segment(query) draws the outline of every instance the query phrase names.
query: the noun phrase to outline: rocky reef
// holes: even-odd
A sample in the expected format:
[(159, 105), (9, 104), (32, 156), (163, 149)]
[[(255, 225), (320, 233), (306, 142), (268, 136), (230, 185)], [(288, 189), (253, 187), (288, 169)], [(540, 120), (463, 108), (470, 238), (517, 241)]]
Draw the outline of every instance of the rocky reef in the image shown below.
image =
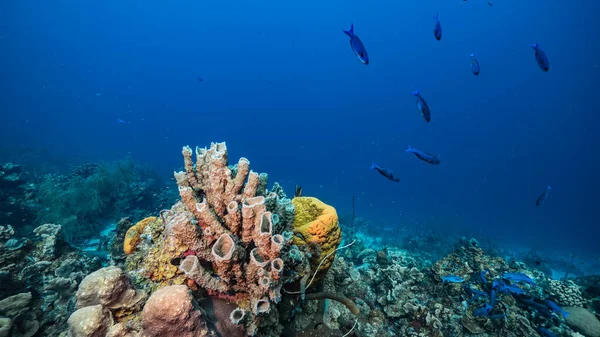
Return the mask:
[[(307, 294), (307, 289), (325, 275), (335, 257), (335, 250), (342, 238), (335, 209), (314, 198), (305, 197), (289, 199), (277, 183), (267, 190), (268, 176), (250, 170), (250, 162), (245, 158), (239, 159), (236, 165), (228, 166), (228, 155), (225, 143), (213, 143), (210, 148), (183, 148), (184, 170), (175, 174), (181, 200), (155, 217), (149, 217), (131, 225), (124, 235), (119, 235), (127, 221), (120, 222), (116, 233), (122, 238), (122, 248), (126, 258), (121, 268), (108, 267), (88, 275), (81, 284), (77, 296), (77, 310), (69, 320), (71, 336), (115, 335), (116, 331), (143, 336), (162, 336), (176, 330), (178, 336), (281, 336), (291, 312), (281, 302), (287, 297), (290, 304), (304, 296), (306, 301), (314, 298), (315, 294)], [(92, 330), (87, 323), (88, 319), (96, 323)], [(352, 302), (343, 296), (339, 300)]]
[[(208, 148), (182, 148), (183, 171), (174, 173), (180, 199), (170, 207), (135, 222), (136, 216), (121, 219), (111, 231), (112, 240), (105, 245), (111, 259), (104, 265), (65, 242), (63, 226), (47, 223), (37, 227), (27, 236), (19, 238), (13, 225), (0, 224), (0, 336), (121, 337), (238, 337), (253, 336), (276, 337), (408, 336), (567, 337), (600, 337), (600, 322), (597, 317), (600, 277), (594, 275), (566, 280), (551, 279), (534, 254), (524, 262), (497, 256), (497, 250), (486, 251), (475, 239), (442, 240), (437, 233), (402, 233), (402, 240), (376, 238), (361, 231), (386, 233), (387, 229), (359, 217), (341, 227), (336, 209), (313, 197), (299, 196), (288, 198), (280, 185), (275, 183), (268, 189), (268, 174), (251, 171), (249, 159), (242, 158), (230, 166), (225, 143), (214, 143)], [(79, 178), (95, 174), (95, 167), (76, 173)]]
[(0, 336), (27, 336), (57, 336), (67, 329), (67, 319), (75, 307), (75, 295), (79, 284), (86, 275), (101, 266), (98, 259), (84, 256), (65, 243), (62, 234), (62, 226), (53, 224), (45, 224), (36, 228), (31, 236), (17, 238), (11, 225), (0, 227)]

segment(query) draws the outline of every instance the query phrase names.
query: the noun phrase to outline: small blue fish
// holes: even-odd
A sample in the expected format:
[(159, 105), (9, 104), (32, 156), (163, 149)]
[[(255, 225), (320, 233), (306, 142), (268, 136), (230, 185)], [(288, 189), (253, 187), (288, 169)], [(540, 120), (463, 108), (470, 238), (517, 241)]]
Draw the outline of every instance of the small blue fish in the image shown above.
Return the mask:
[(429, 109), (428, 105), (425, 100), (421, 97), (419, 88), (416, 91), (412, 93), (417, 99), (417, 107), (419, 111), (422, 115), (426, 122), (430, 122), (431, 118), (430, 107)]
[(496, 302), (496, 291), (493, 289), (491, 289), (490, 294), (490, 302), (492, 306), (494, 306)]
[(438, 14), (437, 12), (434, 16), (435, 21), (436, 21), (434, 29), (434, 35), (437, 41), (441, 40), (442, 36), (442, 29), (441, 24), (438, 18)]
[(126, 121), (121, 119), (117, 119), (117, 122), (120, 124), (129, 124), (132, 122), (130, 121)]
[(556, 337), (558, 336), (549, 330), (539, 326), (538, 331), (543, 337)]
[(537, 42), (531, 45), (532, 47), (535, 51), (535, 58), (539, 67), (545, 72), (548, 72), (549, 68), (549, 61), (544, 51), (539, 48), (539, 44)]
[(535, 281), (525, 274), (520, 272), (516, 272), (518, 273), (504, 273), (502, 276), (503, 279), (505, 279), (516, 282), (524, 282), (533, 285), (535, 285)]
[(365, 47), (359, 37), (354, 34), (353, 25), (351, 23), (351, 27), (348, 31), (344, 30), (344, 33), (350, 37), (350, 44), (352, 49), (354, 53), (357, 57), (363, 64), (368, 65), (369, 63), (369, 59), (367, 51)]
[(471, 53), (470, 55), (469, 53), (470, 58), (471, 68), (472, 73), (476, 76), (479, 75), (480, 71), (480, 67), (477, 59), (475, 53)]
[(441, 277), (443, 283), (460, 283), (464, 282), (464, 279), (462, 277), (454, 275), (446, 275), (448, 276)]
[(565, 320), (570, 313), (566, 311), (563, 310), (559, 305), (552, 301), (548, 299), (546, 299), (545, 302), (548, 307), (551, 308), (553, 312), (560, 314), (561, 314)]
[(415, 156), (421, 160), (431, 164), (436, 165), (440, 164), (440, 160), (432, 154), (418, 150), (409, 145), (408, 149), (406, 151), (407, 153), (411, 153), (415, 154)]
[(546, 190), (537, 198), (536, 202), (536, 206), (540, 206), (545, 201), (548, 196), (550, 189), (551, 191), (551, 187), (552, 186), (548, 185)]
[(388, 179), (393, 181), (395, 182), (399, 182), (399, 178), (393, 174), (395, 173), (389, 169), (380, 167), (376, 164), (374, 163), (372, 163), (371, 169), (378, 171), (379, 173)]

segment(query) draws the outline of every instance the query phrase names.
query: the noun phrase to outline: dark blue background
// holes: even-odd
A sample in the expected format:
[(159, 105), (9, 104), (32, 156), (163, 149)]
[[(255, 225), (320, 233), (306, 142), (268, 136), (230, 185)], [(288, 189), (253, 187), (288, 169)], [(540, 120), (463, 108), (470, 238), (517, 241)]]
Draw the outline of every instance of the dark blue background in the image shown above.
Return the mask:
[[(357, 196), (357, 213), (387, 226), (408, 226), (457, 233), (469, 230), (507, 242), (598, 253), (600, 228), (597, 216), (600, 164), (598, 156), (599, 62), (598, 1), (494, 0), (494, 7), (489, 7), (486, 0), (402, 1), (123, 1), (7, 1), (0, 2), (0, 109), (2, 116), (0, 142), (5, 148), (16, 150), (29, 147), (50, 148), (50, 152), (78, 160), (111, 160), (130, 155), (159, 169), (165, 176), (182, 166), (181, 145), (207, 145), (212, 141), (227, 141), (232, 162), (242, 155), (250, 159), (255, 170), (269, 173), (272, 181), (282, 181), (290, 195), (298, 182), (306, 192), (336, 206), (341, 213), (349, 212), (352, 194)], [(352, 24), (369, 51), (371, 64), (365, 67), (355, 58), (342, 31)], [(432, 109), (432, 123), (426, 124), (417, 111), (411, 91), (419, 88)], [(441, 166), (429, 165), (404, 152), (408, 145), (440, 155)], [(550, 58), (550, 71), (546, 74), (537, 67), (530, 44), (537, 41)], [(372, 161), (396, 171), (401, 183), (390, 182), (369, 169)], [(477, 52), (482, 72), (477, 78), (471, 74), (468, 53)], [(434, 13), (438, 11), (445, 36), (439, 42), (433, 38)], [(535, 208), (535, 199), (549, 184), (554, 187), (544, 206)], [(119, 125), (118, 118), (132, 122)]]

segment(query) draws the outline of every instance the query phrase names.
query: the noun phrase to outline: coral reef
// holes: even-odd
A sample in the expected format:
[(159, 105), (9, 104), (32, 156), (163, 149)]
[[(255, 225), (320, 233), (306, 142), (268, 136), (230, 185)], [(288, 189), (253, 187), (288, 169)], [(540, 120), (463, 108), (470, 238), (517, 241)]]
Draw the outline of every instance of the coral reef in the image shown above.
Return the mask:
[(100, 232), (103, 222), (127, 215), (133, 218), (140, 218), (149, 212), (156, 212), (166, 204), (171, 204), (169, 198), (161, 192), (162, 182), (156, 174), (147, 168), (141, 166), (130, 160), (124, 160), (105, 164), (85, 164), (75, 168), (67, 175), (48, 174), (41, 178), (42, 182), (37, 187), (36, 195), (39, 201), (41, 210), (37, 214), (37, 223), (57, 223), (62, 225), (65, 238), (70, 244), (79, 245), (87, 237), (91, 237)]
[(575, 307), (583, 307), (587, 301), (583, 298), (582, 293), (578, 286), (572, 281), (549, 280), (548, 288), (547, 291), (550, 296), (555, 299), (556, 303), (562, 306)]
[[(250, 171), (250, 161), (242, 157), (235, 166), (228, 166), (227, 149), (224, 143), (213, 143), (210, 148), (197, 148), (195, 164), (192, 157), (193, 151), (188, 147), (183, 147), (184, 171), (175, 173), (181, 200), (168, 210), (161, 212), (161, 218), (147, 220), (141, 228), (135, 227), (130, 230), (135, 234), (125, 236), (126, 253), (130, 252), (126, 261), (126, 267), (138, 286), (154, 289), (164, 286), (185, 284), (192, 290), (205, 293), (216, 304), (220, 299), (235, 304), (226, 314), (233, 326), (239, 326), (247, 335), (278, 336), (282, 328), (276, 307), (282, 298), (282, 287), (286, 284), (300, 282), (300, 278), (312, 273), (308, 255), (291, 242), (295, 213), (304, 216), (304, 212), (294, 212), (294, 206), (277, 183), (270, 192), (267, 188), (267, 175)], [(336, 223), (328, 223), (328, 230), (340, 236), (334, 208), (328, 206), (327, 212)], [(334, 249), (340, 240), (329, 240), (324, 247), (329, 250)], [(129, 248), (131, 241), (136, 241), (137, 249)]]
[[(18, 238), (11, 237), (14, 232), (7, 227), (0, 229), (0, 242), (9, 238), (4, 244), (0, 243), (0, 300), (0, 331), (4, 330), (10, 332), (9, 336), (57, 336), (66, 329), (68, 316), (72, 313), (74, 306), (74, 296), (78, 285), (86, 274), (93, 270), (98, 268), (99, 264), (97, 260), (80, 255), (76, 250), (66, 244), (61, 234), (61, 226), (52, 224), (45, 224), (36, 228), (30, 238)], [(6, 245), (12, 240), (15, 244)], [(23, 292), (23, 288), (31, 291)]]
[(39, 208), (36, 202), (36, 185), (30, 181), (31, 179), (30, 175), (24, 171), (21, 165), (11, 163), (7, 163), (0, 166), (0, 224), (4, 226), (10, 225), (16, 230), (18, 235), (24, 235), (32, 228), (23, 228), (29, 226), (30, 221), (35, 218), (35, 214)]

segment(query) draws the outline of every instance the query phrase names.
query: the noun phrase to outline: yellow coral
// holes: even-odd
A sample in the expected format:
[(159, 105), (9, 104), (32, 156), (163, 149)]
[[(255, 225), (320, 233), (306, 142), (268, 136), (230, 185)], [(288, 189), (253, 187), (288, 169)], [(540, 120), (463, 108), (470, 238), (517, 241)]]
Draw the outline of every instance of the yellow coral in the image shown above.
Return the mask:
[(144, 219), (140, 221), (135, 225), (130, 228), (127, 232), (125, 236), (123, 247), (125, 255), (126, 254), (128, 255), (134, 252), (141, 239), (140, 237), (143, 232), (144, 228), (149, 224), (157, 220), (157, 217), (152, 216)]
[[(339, 226), (338, 217), (335, 208), (313, 197), (296, 197), (292, 201), (295, 208), (295, 212), (293, 230), (294, 232), (293, 243), (299, 246), (308, 245), (312, 254), (311, 263), (313, 273), (321, 261), (325, 256), (335, 250), (341, 241), (341, 230)], [(335, 254), (332, 254), (320, 265), (317, 279), (321, 278), (329, 268), (334, 259)]]

